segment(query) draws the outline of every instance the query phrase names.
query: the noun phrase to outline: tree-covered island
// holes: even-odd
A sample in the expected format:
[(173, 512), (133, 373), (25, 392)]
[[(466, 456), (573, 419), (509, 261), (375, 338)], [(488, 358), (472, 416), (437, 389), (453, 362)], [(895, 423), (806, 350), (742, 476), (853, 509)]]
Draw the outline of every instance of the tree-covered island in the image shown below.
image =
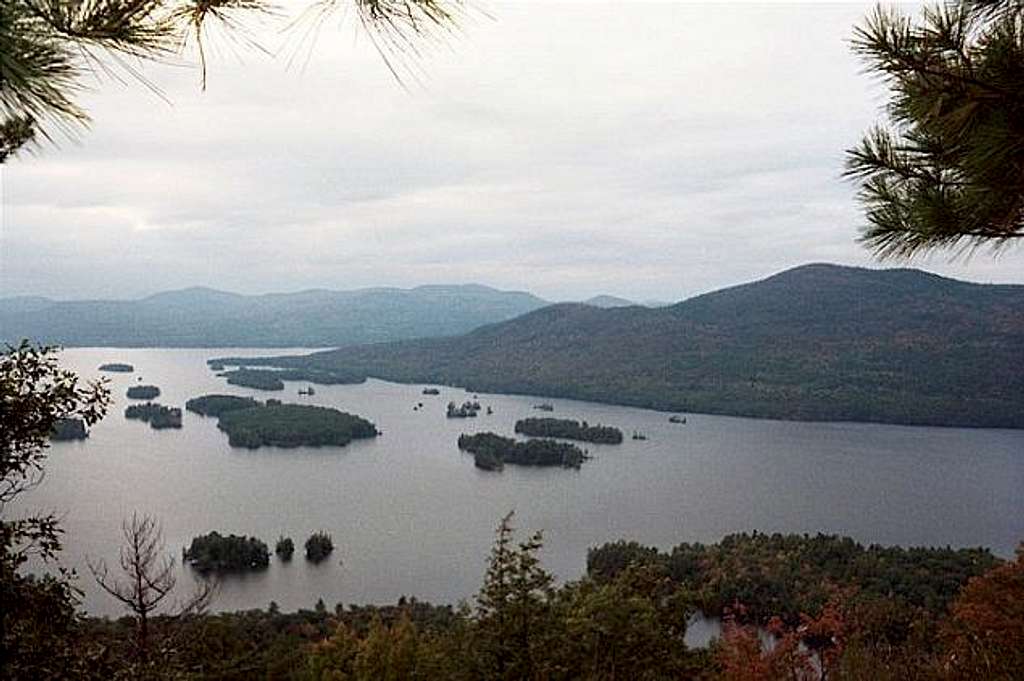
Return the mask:
[(572, 444), (558, 442), (548, 439), (534, 439), (523, 442), (488, 432), (470, 435), (466, 434), (459, 435), (458, 444), (459, 449), (473, 454), (475, 466), (487, 470), (500, 470), (505, 463), (532, 466), (559, 466), (569, 468), (578, 468), (587, 457), (587, 452)]
[(152, 400), (159, 396), (161, 392), (159, 387), (152, 385), (139, 385), (135, 386), (132, 386), (127, 389), (126, 396), (131, 399)]
[(314, 563), (319, 563), (326, 559), (334, 550), (334, 546), (332, 538), (329, 533), (322, 531), (312, 533), (305, 543), (305, 555), (307, 560)]
[[(284, 381), (301, 381), (321, 385), (341, 385), (363, 383), (366, 379), (366, 375), (342, 370), (328, 371), (309, 369), (252, 369), (245, 366), (219, 373), (231, 385), (269, 391), (279, 391), (285, 389)], [(224, 365), (212, 362), (211, 367)]]
[(79, 418), (62, 418), (55, 421), (52, 429), (50, 433), (50, 440), (58, 441), (85, 440), (88, 436), (88, 432), (84, 421)]
[(446, 418), (475, 418), (482, 407), (479, 402), (473, 401), (465, 401), (462, 405), (458, 405), (454, 402), (448, 402), (446, 409)]
[(598, 424), (591, 426), (585, 421), (579, 421), (568, 419), (546, 418), (525, 418), (517, 421), (514, 427), (515, 432), (526, 436), (537, 437), (560, 438), (593, 443), (612, 444), (620, 444), (623, 440), (623, 435), (621, 430), (617, 428)]
[(164, 406), (158, 403), (147, 402), (142, 404), (131, 405), (126, 408), (124, 414), (127, 419), (134, 419), (148, 422), (152, 429), (182, 428), (182, 412), (180, 408)]
[(250, 397), (243, 397), (231, 395), (211, 394), (191, 399), (187, 401), (185, 406), (186, 410), (205, 416), (219, 417), (220, 415), (229, 411), (252, 408), (261, 405), (258, 401)]
[(99, 366), (98, 370), (103, 372), (124, 373), (131, 373), (135, 371), (133, 365), (125, 363), (106, 363)]
[(266, 568), (269, 564), (269, 551), (266, 543), (254, 537), (248, 537), (231, 534), (223, 536), (215, 530), (208, 534), (194, 537), (189, 547), (183, 553), (184, 560), (194, 568), (202, 572), (243, 571)]
[(224, 412), (219, 417), (218, 428), (228, 434), (230, 446), (254, 449), (263, 446), (289, 447), (310, 446), (345, 446), (352, 440), (376, 437), (378, 432), (374, 424), (360, 417), (331, 408), (297, 404), (274, 404)]

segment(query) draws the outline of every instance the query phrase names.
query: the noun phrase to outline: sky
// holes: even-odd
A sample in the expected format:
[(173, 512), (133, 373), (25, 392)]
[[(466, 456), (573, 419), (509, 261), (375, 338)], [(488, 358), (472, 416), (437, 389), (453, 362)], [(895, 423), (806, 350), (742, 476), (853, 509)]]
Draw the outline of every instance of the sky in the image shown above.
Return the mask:
[(300, 30), (254, 29), (270, 55), (254, 52), (214, 33), (206, 91), (193, 63), (146, 66), (144, 72), (159, 94), (131, 79), (92, 79), (82, 101), (94, 120), (89, 130), (0, 167), (0, 296), (43, 295), (58, 298), (132, 298), (198, 284), (245, 293), (474, 282), (564, 301), (608, 293), (636, 300), (674, 301), (813, 261), (868, 266), (911, 266), (971, 281), (1024, 283), (1024, 249), (980, 250), (967, 260), (943, 253), (909, 261), (879, 263), (855, 240), (863, 220), (852, 185), (841, 177), (843, 154), (880, 117), (886, 96), (848, 49), (852, 28), (871, 8), (866, 4), (576, 2), (478, 3), (454, 36), (427, 47), (399, 85), (352, 17), (340, 13), (322, 25), (314, 42), (301, 40)]

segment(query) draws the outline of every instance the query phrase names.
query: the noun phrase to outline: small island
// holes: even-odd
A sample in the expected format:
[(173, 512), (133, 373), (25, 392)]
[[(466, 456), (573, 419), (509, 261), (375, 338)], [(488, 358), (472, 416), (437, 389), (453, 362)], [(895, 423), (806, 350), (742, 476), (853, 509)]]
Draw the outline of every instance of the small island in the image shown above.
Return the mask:
[(458, 438), (458, 449), (474, 454), (474, 462), (477, 467), (487, 470), (500, 470), (506, 463), (530, 466), (559, 466), (569, 468), (579, 468), (583, 461), (588, 457), (586, 452), (573, 444), (563, 443), (548, 439), (535, 439), (522, 442), (492, 433), (486, 432), (472, 435), (464, 434)]
[(50, 434), (50, 439), (54, 441), (64, 441), (83, 440), (88, 437), (88, 432), (86, 428), (84, 420), (79, 418), (63, 418), (56, 421)]
[(159, 387), (152, 385), (139, 385), (130, 387), (127, 389), (126, 396), (131, 399), (151, 400), (159, 396), (161, 392)]
[(461, 406), (457, 406), (455, 402), (449, 402), (446, 409), (446, 418), (475, 418), (482, 407), (479, 402), (466, 401)]
[(244, 368), (223, 372), (220, 376), (226, 379), (228, 384), (260, 390), (271, 391), (279, 391), (284, 390), (284, 383), (281, 377), (281, 372), (273, 370), (256, 370)]
[(254, 401), (242, 408), (241, 403), (225, 396), (206, 396), (189, 401), (187, 408), (198, 413), (203, 413), (200, 409), (217, 411), (219, 429), (228, 434), (229, 444), (233, 447), (254, 449), (263, 446), (270, 446), (290, 448), (304, 446), (344, 446), (354, 439), (373, 438), (379, 434), (375, 425), (363, 418), (328, 407), (281, 403), (273, 400), (265, 404)]
[(428, 387), (422, 390), (422, 395), (430, 395), (435, 396), (440, 394), (440, 390), (436, 388)]
[(623, 440), (623, 433), (618, 428), (600, 425), (591, 426), (585, 421), (580, 422), (575, 420), (551, 418), (528, 418), (517, 421), (514, 427), (516, 433), (534, 437), (547, 437), (560, 438), (593, 443), (610, 444), (621, 444)]
[(265, 568), (269, 565), (269, 550), (264, 542), (254, 537), (245, 537), (232, 534), (225, 536), (213, 530), (210, 534), (194, 537), (190, 546), (183, 553), (184, 560), (194, 568), (202, 572), (250, 571)]
[(293, 540), (289, 537), (280, 536), (275, 546), (275, 553), (281, 560), (286, 562), (291, 560), (295, 550), (295, 546)]
[(320, 531), (312, 534), (305, 542), (305, 554), (308, 561), (315, 563), (319, 563), (326, 559), (334, 550), (333, 542), (330, 534)]
[(252, 408), (261, 405), (258, 401), (250, 397), (243, 397), (231, 395), (212, 394), (191, 399), (187, 401), (185, 406), (186, 410), (205, 416), (218, 417), (222, 414), (231, 411)]
[(106, 363), (99, 366), (98, 370), (103, 372), (126, 373), (131, 373), (135, 371), (133, 365), (125, 363)]
[[(340, 385), (364, 383), (368, 377), (364, 374), (338, 369), (329, 370), (298, 368), (268, 369), (255, 369), (232, 361), (208, 360), (208, 366), (215, 371), (222, 371), (218, 375), (226, 379), (229, 384), (263, 390), (273, 391), (284, 390), (284, 381), (300, 381), (320, 385)], [(236, 366), (237, 368), (224, 371), (225, 366)]]
[(551, 412), (554, 411), (554, 406), (549, 403), (542, 403), (533, 406), (534, 409), (547, 412)]
[(127, 419), (135, 419), (148, 422), (152, 429), (182, 428), (182, 410), (178, 408), (165, 406), (158, 403), (147, 402), (142, 404), (128, 406), (125, 410), (124, 414)]

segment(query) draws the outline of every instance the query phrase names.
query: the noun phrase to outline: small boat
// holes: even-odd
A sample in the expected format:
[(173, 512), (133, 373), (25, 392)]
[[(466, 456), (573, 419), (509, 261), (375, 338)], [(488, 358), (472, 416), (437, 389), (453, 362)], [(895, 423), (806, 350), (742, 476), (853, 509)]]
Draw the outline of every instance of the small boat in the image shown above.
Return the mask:
[(554, 411), (554, 407), (549, 403), (541, 403), (543, 404), (534, 405), (533, 409), (542, 410), (540, 411), (550, 412)]
[(685, 416), (674, 415), (669, 418), (669, 423), (680, 424), (686, 424), (687, 421)]
[(647, 436), (637, 431), (633, 431), (632, 438), (633, 440), (644, 441), (642, 440), (647, 440)]
[(308, 388), (304, 389), (299, 389), (298, 392), (299, 395), (308, 395), (310, 396), (315, 395), (315, 391), (313, 387), (309, 386)]

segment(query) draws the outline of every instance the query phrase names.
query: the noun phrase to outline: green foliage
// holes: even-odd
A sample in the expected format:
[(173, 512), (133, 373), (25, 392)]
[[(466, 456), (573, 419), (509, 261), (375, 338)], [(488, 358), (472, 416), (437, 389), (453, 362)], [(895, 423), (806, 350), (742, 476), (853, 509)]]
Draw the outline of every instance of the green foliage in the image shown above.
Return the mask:
[(284, 389), (284, 384), (277, 371), (263, 370), (257, 370), (241, 368), (219, 374), (226, 379), (228, 384), (268, 391), (279, 391)]
[(143, 404), (133, 405), (126, 407), (124, 414), (126, 418), (142, 420), (149, 423), (150, 427), (154, 429), (182, 428), (182, 413), (180, 408), (169, 407), (155, 403), (148, 402)]
[(458, 405), (454, 402), (449, 402), (446, 407), (446, 418), (473, 418), (477, 417), (481, 407), (480, 403), (476, 401), (465, 401), (462, 405)]
[(185, 560), (193, 567), (201, 572), (216, 571), (243, 571), (266, 568), (269, 564), (269, 553), (267, 545), (262, 541), (254, 537), (248, 537), (231, 534), (225, 536), (213, 531), (205, 535), (194, 537), (184, 555)]
[(699, 296), (670, 307), (601, 309), (575, 304), (556, 305), (458, 337), (350, 347), (305, 356), (261, 360), (268, 364), (326, 369), (343, 368), (396, 382), (454, 384), (476, 391), (561, 397), (664, 410), (817, 421), (835, 420), (974, 427), (1024, 427), (1024, 367), (1019, 360), (1024, 341), (1024, 287), (969, 284), (911, 270), (874, 270), (826, 265), (807, 265), (752, 283)]
[(575, 445), (547, 439), (539, 439), (522, 442), (487, 432), (475, 434), (461, 434), (458, 440), (459, 449), (473, 453), (478, 467), (490, 470), (495, 470), (505, 463), (534, 466), (560, 466), (568, 468), (578, 468), (587, 457), (585, 452)]
[(631, 542), (615, 542), (588, 551), (588, 575), (600, 582), (610, 580), (633, 564), (662, 567), (673, 581), (690, 589), (704, 613), (719, 615), (739, 603), (749, 619), (764, 622), (776, 615), (788, 622), (797, 622), (801, 613), (817, 615), (837, 586), (855, 586), (863, 597), (891, 599), (908, 607), (918, 607), (934, 613), (942, 612), (968, 580), (999, 564), (988, 550), (884, 547), (875, 545), (865, 547), (849, 538), (829, 535), (729, 534), (716, 545), (680, 544), (667, 553)]
[(126, 392), (126, 396), (131, 399), (151, 400), (159, 396), (161, 392), (158, 386), (150, 385), (138, 385), (129, 387)]
[(295, 550), (294, 541), (289, 537), (280, 536), (276, 543), (275, 548), (275, 554), (281, 559), (285, 561), (289, 561), (291, 560)]
[(62, 418), (55, 422), (53, 430), (50, 435), (50, 439), (55, 441), (82, 440), (88, 438), (88, 432), (82, 419), (76, 418)]
[(99, 366), (98, 370), (103, 372), (124, 373), (131, 373), (135, 371), (133, 365), (125, 363), (107, 363)]
[(848, 152), (847, 174), (861, 181), (860, 195), (869, 223), (862, 240), (882, 256), (908, 256), (931, 249), (991, 244), (997, 247), (1024, 236), (1024, 111), (1021, 94), (1024, 89), (1024, 6), (1016, 0), (961, 0), (925, 7), (916, 21), (899, 9), (879, 7), (856, 29), (853, 50), (867, 62), (868, 71), (888, 84), (891, 97), (886, 108), (890, 124), (870, 130), (859, 146)]
[(257, 448), (261, 446), (291, 447), (308, 446), (344, 446), (354, 439), (373, 438), (378, 434), (375, 425), (360, 417), (331, 408), (307, 405), (285, 404), (270, 404), (223, 412), (219, 416), (218, 428), (229, 435), (229, 444), (234, 447)]
[(529, 436), (538, 437), (561, 438), (593, 443), (620, 444), (623, 440), (623, 435), (620, 429), (614, 427), (598, 425), (591, 426), (585, 421), (581, 422), (567, 419), (547, 418), (529, 418), (520, 420), (515, 423), (515, 432)]
[(329, 385), (363, 383), (366, 379), (365, 375), (339, 371), (318, 371), (295, 369), (271, 370), (250, 369), (244, 367), (219, 374), (230, 384), (262, 390), (277, 391), (284, 389), (284, 381), (304, 381), (317, 384)]
[[(77, 643), (75, 633), (78, 593), (72, 585), (73, 574), (55, 562), (61, 546), (61, 529), (55, 516), (27, 514), (14, 519), (9, 516), (10, 503), (40, 481), (45, 453), (52, 432), (62, 420), (76, 419), (90, 426), (102, 418), (109, 403), (109, 393), (101, 382), (82, 385), (73, 373), (59, 368), (55, 349), (34, 347), (26, 342), (8, 349), (0, 356), (0, 604), (0, 659), (4, 659), (4, 677), (16, 679), (56, 678), (85, 675), (91, 646)], [(50, 575), (38, 579), (23, 572), (29, 557), (34, 555), (50, 567)]]
[(331, 535), (323, 531), (319, 531), (312, 534), (305, 542), (305, 555), (306, 559), (314, 563), (319, 563), (326, 559), (333, 552), (334, 547)]
[(229, 395), (215, 395), (206, 395), (188, 400), (186, 404), (186, 409), (200, 415), (218, 417), (230, 411), (254, 408), (261, 403), (252, 398)]

